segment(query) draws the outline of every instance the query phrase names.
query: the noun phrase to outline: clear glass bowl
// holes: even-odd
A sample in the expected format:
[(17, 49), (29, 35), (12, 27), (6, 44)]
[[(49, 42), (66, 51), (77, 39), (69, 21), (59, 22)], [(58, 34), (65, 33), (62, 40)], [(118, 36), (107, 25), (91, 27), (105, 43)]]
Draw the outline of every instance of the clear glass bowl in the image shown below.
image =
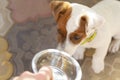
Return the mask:
[(82, 73), (81, 70), (79, 63), (72, 57), (67, 53), (65, 52), (54, 49), (47, 49), (45, 50), (44, 50), (38, 53), (33, 57), (32, 64), (32, 68), (35, 73), (37, 73), (42, 66), (47, 66), (51, 67), (53, 74), (53, 80), (81, 80)]

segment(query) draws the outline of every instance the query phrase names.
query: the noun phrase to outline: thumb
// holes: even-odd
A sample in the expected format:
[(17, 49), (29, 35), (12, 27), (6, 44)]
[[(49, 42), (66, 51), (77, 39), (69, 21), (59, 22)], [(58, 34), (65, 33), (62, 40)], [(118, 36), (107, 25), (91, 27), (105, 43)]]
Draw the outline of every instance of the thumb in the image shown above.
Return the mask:
[(43, 80), (52, 80), (52, 71), (50, 67), (42, 67), (36, 75), (36, 78)]

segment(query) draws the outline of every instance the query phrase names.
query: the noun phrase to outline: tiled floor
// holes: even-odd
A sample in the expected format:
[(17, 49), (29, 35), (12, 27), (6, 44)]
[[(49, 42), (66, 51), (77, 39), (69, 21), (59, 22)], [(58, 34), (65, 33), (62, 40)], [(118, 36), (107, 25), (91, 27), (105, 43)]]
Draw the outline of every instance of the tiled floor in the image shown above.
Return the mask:
[[(12, 62), (14, 70), (13, 71), (13, 75), (11, 76), (15, 76), (20, 74), (24, 71), (27, 70), (32, 71), (31, 66), (31, 61), (33, 57), (38, 51), (49, 48), (54, 48), (57, 46), (56, 37), (56, 24), (52, 16), (48, 10), (48, 14), (43, 17), (41, 17), (41, 14), (39, 19), (35, 20), (35, 17), (33, 20), (27, 21), (27, 19), (25, 20), (23, 20), (18, 23), (19, 21), (14, 21), (14, 23), (12, 26), (12, 27), (4, 37), (8, 42), (9, 46), (9, 53), (10, 51), (12, 55), (12, 59), (10, 61)], [(105, 62), (105, 70), (98, 74), (96, 74), (92, 71), (91, 66), (91, 57), (85, 57), (85, 58), (82, 62), (81, 66), (83, 74), (82, 80), (120, 80), (120, 52), (119, 50), (116, 54), (113, 54), (109, 53), (106, 57)], [(71, 2), (76, 2), (81, 3), (87, 5), (91, 7), (93, 4), (98, 3), (96, 2), (101, 0), (67, 0)], [(19, 20), (18, 15), (17, 16), (13, 16), (15, 17)], [(9, 0), (12, 1), (20, 1), (18, 0)], [(7, 21), (9, 20), (5, 20), (5, 22)], [(0, 0), (1, 3), (2, 0)], [(11, 22), (10, 26), (12, 24)], [(45, 12), (47, 11), (46, 9)], [(4, 0), (6, 1), (8, 0)], [(20, 0), (22, 1), (24, 0)], [(13, 4), (12, 6), (14, 6)], [(1, 7), (0, 9), (1, 11)], [(4, 9), (3, 7), (2, 9)], [(30, 15), (29, 17), (31, 17)], [(0, 75), (1, 77), (1, 73)], [(4, 80), (3, 78), (2, 80)], [(7, 80), (9, 80), (8, 78)], [(13, 8), (14, 10), (14, 7)]]
[(105, 63), (105, 67), (104, 71), (100, 72), (102, 73), (96, 74), (95, 74), (91, 68), (91, 58), (89, 57), (87, 57), (81, 66), (82, 66), (83, 76), (82, 80), (120, 80), (120, 51), (118, 51), (118, 52), (114, 54), (108, 53), (107, 57), (106, 55)]

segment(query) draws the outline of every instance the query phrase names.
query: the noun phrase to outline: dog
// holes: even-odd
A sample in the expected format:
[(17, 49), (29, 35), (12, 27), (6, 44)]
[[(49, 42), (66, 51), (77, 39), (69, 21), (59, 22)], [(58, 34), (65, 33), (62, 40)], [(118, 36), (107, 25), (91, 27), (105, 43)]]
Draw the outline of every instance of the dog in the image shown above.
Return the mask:
[(116, 0), (103, 0), (92, 7), (90, 8), (84, 5), (76, 3), (71, 3), (64, 1), (52, 1), (50, 4), (52, 12), (58, 25), (57, 29), (58, 35), (58, 49), (63, 50), (70, 54), (72, 56), (77, 59), (82, 59), (84, 58), (84, 54), (85, 48), (95, 48), (96, 50), (93, 56), (92, 57), (92, 68), (95, 73), (99, 73), (104, 70), (104, 60), (107, 53), (109, 51), (113, 53), (114, 53), (119, 50), (120, 42), (120, 11), (120, 2)]

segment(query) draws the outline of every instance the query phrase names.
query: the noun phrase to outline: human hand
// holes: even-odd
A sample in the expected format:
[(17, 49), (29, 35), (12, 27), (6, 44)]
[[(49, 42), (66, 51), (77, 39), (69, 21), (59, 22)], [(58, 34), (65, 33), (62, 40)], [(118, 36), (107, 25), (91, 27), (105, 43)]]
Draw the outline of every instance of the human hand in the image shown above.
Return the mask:
[(42, 67), (38, 73), (32, 73), (28, 71), (23, 72), (20, 76), (14, 78), (13, 80), (52, 80), (52, 72), (50, 68), (48, 67)]

